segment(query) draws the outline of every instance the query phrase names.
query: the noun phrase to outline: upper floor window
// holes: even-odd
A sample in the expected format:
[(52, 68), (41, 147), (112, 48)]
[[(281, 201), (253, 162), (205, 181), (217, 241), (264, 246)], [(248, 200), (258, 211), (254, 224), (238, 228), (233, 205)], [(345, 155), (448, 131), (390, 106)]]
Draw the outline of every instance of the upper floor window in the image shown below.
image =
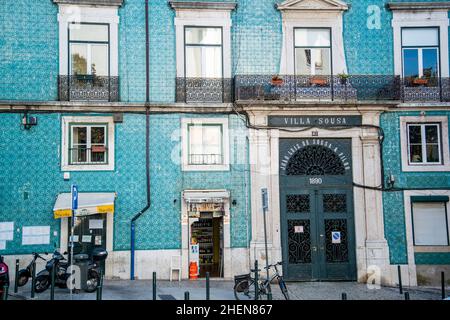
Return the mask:
[(71, 23), (69, 26), (69, 38), (70, 64), (69, 69), (71, 75), (87, 75), (108, 76), (110, 72), (109, 71), (109, 24), (103, 24)]
[(328, 28), (294, 28), (295, 68), (295, 74), (300, 75), (331, 75), (331, 57), (332, 53), (331, 44), (331, 30)]
[(223, 164), (223, 130), (221, 124), (205, 124), (201, 125), (188, 125), (189, 145), (189, 153), (188, 157), (189, 165), (214, 165)]
[(223, 73), (222, 65), (223, 61), (222, 54), (222, 28), (204, 27), (185, 27), (185, 67), (186, 77), (191, 78), (221, 78)]
[(428, 123), (424, 124), (407, 124), (408, 136), (409, 164), (441, 164), (441, 153), (440, 124), (435, 124)]
[(402, 28), (402, 46), (403, 68), (403, 76), (406, 78), (424, 78), (428, 79), (438, 77), (439, 73), (439, 28), (435, 27), (425, 27), (421, 28)]

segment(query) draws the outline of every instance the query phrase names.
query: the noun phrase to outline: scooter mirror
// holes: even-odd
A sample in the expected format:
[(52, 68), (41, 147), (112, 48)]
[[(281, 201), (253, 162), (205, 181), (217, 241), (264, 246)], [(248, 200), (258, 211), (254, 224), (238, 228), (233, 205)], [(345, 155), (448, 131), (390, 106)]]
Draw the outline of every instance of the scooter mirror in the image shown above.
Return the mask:
[(67, 255), (69, 253), (66, 251), (62, 254)]

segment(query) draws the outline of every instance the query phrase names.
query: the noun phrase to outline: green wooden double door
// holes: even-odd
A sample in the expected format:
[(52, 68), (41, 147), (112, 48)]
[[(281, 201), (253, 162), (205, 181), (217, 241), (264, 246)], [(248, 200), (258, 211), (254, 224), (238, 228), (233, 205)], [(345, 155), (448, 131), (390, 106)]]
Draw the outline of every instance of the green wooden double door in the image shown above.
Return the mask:
[(350, 140), (309, 140), (283, 139), (280, 143), (280, 156), (284, 154), (285, 163), (281, 163), (280, 178), (280, 193), (281, 225), (283, 268), (284, 275), (287, 280), (302, 281), (315, 281), (356, 280), (355, 228), (354, 224), (352, 174), (351, 165), (351, 145)]

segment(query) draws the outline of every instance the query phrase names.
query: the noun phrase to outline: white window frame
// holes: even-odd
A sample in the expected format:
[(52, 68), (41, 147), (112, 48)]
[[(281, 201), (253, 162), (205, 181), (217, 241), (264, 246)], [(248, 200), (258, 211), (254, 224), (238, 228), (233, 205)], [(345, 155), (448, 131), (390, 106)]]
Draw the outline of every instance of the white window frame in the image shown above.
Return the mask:
[[(230, 160), (229, 131), (229, 122), (227, 118), (184, 118), (181, 123), (182, 131), (181, 137), (182, 143), (182, 171), (230, 171)], [(200, 165), (189, 164), (189, 125), (195, 125), (199, 126), (204, 125), (222, 125), (222, 153), (223, 151), (222, 158), (223, 159), (222, 164)]]
[[(93, 116), (66, 116), (62, 118), (61, 131), (62, 133), (60, 159), (61, 157), (61, 171), (113, 171), (115, 167), (115, 127), (113, 117)], [(107, 139), (105, 142), (108, 147), (107, 154), (108, 158), (106, 164), (69, 164), (69, 154), (72, 143), (70, 140), (70, 131), (73, 126), (79, 124), (81, 126), (85, 126), (90, 124), (95, 125), (99, 123), (105, 123), (107, 132), (106, 131)]]
[(65, 76), (70, 75), (71, 71), (69, 68), (70, 63), (69, 50), (69, 34), (68, 29), (70, 23), (96, 23), (109, 24), (109, 72), (110, 70), (109, 76), (116, 77), (119, 75), (118, 60), (118, 28), (120, 19), (118, 13), (118, 7), (116, 6), (105, 7), (93, 6), (81, 6), (66, 4), (59, 4), (59, 12), (58, 16), (59, 26), (59, 74)]
[[(70, 154), (70, 149), (74, 148), (73, 138), (74, 138), (73, 128), (77, 127), (78, 128), (86, 128), (86, 150), (91, 150), (93, 145), (92, 141), (92, 135), (91, 128), (104, 128), (105, 134), (106, 135), (104, 145), (103, 143), (103, 147), (108, 148), (108, 126), (103, 124), (86, 124), (70, 123), (69, 126), (70, 126), (69, 131), (70, 129), (69, 154)], [(71, 156), (69, 155), (69, 161), (70, 165), (102, 165), (107, 164), (109, 157), (105, 157), (105, 163), (100, 162), (96, 163), (91, 162), (91, 151), (86, 151), (86, 163), (70, 161)], [(105, 154), (108, 155), (107, 149), (106, 150)], [(98, 145), (100, 144), (93, 144)]]
[[(421, 165), (442, 165), (442, 152), (441, 129), (441, 123), (407, 123), (406, 128), (407, 128), (408, 150), (408, 163), (410, 166)], [(427, 155), (427, 144), (431, 144), (426, 141), (426, 126), (433, 126), (437, 127), (438, 141), (437, 146), (438, 144), (439, 162), (428, 162), (426, 155)], [(409, 136), (410, 138), (409, 130), (411, 126), (415, 126), (420, 127), (421, 131), (421, 140), (422, 158), (422, 162), (411, 162), (411, 156), (410, 152), (411, 152), (410, 144)]]
[(393, 10), (393, 18), (392, 22), (394, 46), (394, 58), (395, 74), (399, 76), (403, 76), (403, 57), (402, 34), (402, 28), (408, 28), (435, 27), (439, 29), (439, 50), (438, 54), (440, 73), (441, 77), (449, 77), (449, 55), (448, 30), (449, 24), (448, 11), (447, 9), (437, 10), (427, 10)]
[[(437, 171), (435, 172), (450, 171), (450, 161), (448, 129), (448, 117), (444, 116), (405, 116), (400, 118), (400, 141), (401, 147), (402, 171), (407, 172), (430, 172)], [(409, 136), (408, 125), (413, 125), (416, 124), (440, 124), (439, 128), (440, 134), (440, 155), (441, 159), (440, 163), (410, 163)], [(424, 139), (423, 135), (421, 139)]]
[(177, 78), (185, 78), (185, 27), (222, 27), (222, 48), (223, 52), (222, 57), (223, 79), (231, 78), (232, 74), (231, 53), (231, 28), (232, 24), (231, 15), (231, 8), (218, 9), (194, 8), (190, 9), (184, 8), (179, 8), (175, 6), (176, 15), (174, 23), (175, 24), (176, 40), (176, 54)]

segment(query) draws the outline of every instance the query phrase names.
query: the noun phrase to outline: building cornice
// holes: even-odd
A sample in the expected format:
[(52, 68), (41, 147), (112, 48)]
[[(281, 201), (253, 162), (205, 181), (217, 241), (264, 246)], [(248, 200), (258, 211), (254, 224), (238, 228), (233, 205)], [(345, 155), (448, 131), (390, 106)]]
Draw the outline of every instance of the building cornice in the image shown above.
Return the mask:
[(189, 1), (169, 1), (170, 6), (175, 10), (180, 9), (196, 9), (219, 10), (228, 10), (232, 11), (236, 8), (237, 4), (236, 2), (209, 2)]
[(386, 7), (392, 10), (450, 10), (450, 1), (446, 1), (444, 2), (404, 2), (400, 3), (394, 2), (387, 3)]
[(104, 6), (122, 6), (124, 1), (125, 0), (53, 0), (54, 3), (59, 5), (59, 4), (80, 5)]
[(344, 2), (339, 0), (315, 0), (317, 1), (312, 3), (310, 2), (305, 4), (301, 3), (305, 0), (288, 0), (274, 6), (281, 11), (344, 11), (348, 10), (350, 6)]

